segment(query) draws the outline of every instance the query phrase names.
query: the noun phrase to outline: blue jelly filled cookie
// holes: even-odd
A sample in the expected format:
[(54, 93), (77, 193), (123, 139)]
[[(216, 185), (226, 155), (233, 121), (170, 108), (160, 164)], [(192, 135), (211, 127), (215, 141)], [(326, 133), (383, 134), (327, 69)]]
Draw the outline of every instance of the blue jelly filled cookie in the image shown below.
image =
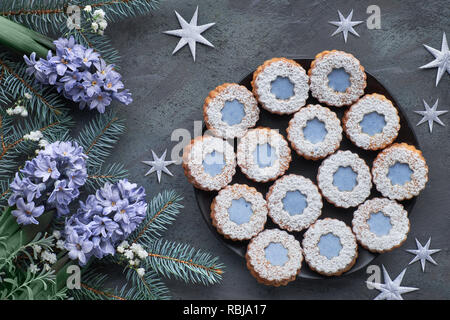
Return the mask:
[(371, 94), (363, 96), (357, 103), (352, 105), (343, 118), (343, 126), (347, 135), (352, 142), (359, 147), (368, 150), (377, 150), (382, 149), (391, 144), (397, 138), (400, 127), (400, 119), (397, 110), (394, 106), (391, 101), (384, 96), (379, 94)]
[(411, 198), (418, 195), (425, 187), (428, 180), (428, 167), (422, 153), (413, 146), (405, 143), (394, 143), (394, 144), (380, 152), (374, 161), (372, 168), (373, 181), (378, 191), (385, 197), (399, 201)]
[(279, 176), (283, 175), (288, 168), (291, 160), (291, 151), (286, 140), (278, 131), (268, 128), (255, 128), (248, 131), (239, 142), (237, 149), (237, 162), (242, 172), (250, 179), (259, 182), (265, 182), (276, 179)]
[(254, 238), (250, 242), (247, 248), (246, 259), (248, 268), (257, 281), (266, 285), (278, 286), (285, 285), (294, 280), (300, 272), (301, 266), (303, 260), (302, 251), (300, 244), (293, 236), (284, 231), (276, 229), (268, 229), (260, 233)]
[(300, 231), (307, 228), (316, 221), (321, 214), (323, 204), (322, 198), (316, 185), (310, 180), (299, 175), (290, 174), (282, 177), (275, 181), (266, 196), (269, 210), (269, 215), (274, 222), (281, 228), (290, 231)]
[(205, 135), (193, 139), (190, 144), (185, 147), (183, 153), (183, 166), (185, 174), (189, 181), (197, 188), (208, 191), (220, 190), (231, 182), (232, 178), (236, 171), (236, 157), (232, 146), (225, 140), (215, 137)]
[(339, 151), (324, 160), (319, 168), (317, 177), (318, 185), (324, 197), (329, 202), (338, 207), (348, 208), (356, 206), (363, 202), (370, 195), (370, 191), (372, 186), (370, 170), (363, 159), (356, 154), (349, 151)]
[(393, 200), (385, 198), (375, 198), (366, 201), (358, 207), (354, 213), (352, 222), (353, 230), (359, 243), (365, 248), (373, 252), (381, 253), (389, 251), (402, 245), (406, 241), (410, 226), (407, 212), (402, 205)]
[(302, 244), (305, 260), (311, 269), (323, 275), (330, 276), (337, 276), (349, 270), (354, 264), (358, 255), (356, 238), (351, 229), (343, 222), (335, 219), (326, 218), (321, 220), (317, 220), (305, 233), (303, 239)]
[(226, 139), (243, 137), (247, 130), (255, 125), (259, 118), (259, 110), (256, 99), (253, 95), (246, 87), (233, 83), (226, 83), (212, 90), (205, 100), (204, 107), (204, 117), (207, 128), (215, 135)]
[(295, 151), (301, 156), (310, 160), (316, 160), (321, 159), (333, 153), (339, 148), (342, 137), (342, 130), (339, 119), (336, 114), (327, 108), (319, 105), (308, 105), (298, 111), (290, 121), (287, 129), (288, 139), (291, 143)]
[(342, 51), (333, 50), (331, 51), (324, 51), (316, 55), (315, 60), (311, 63), (311, 67), (308, 72), (310, 80), (310, 85), (311, 95), (321, 102), (330, 106), (334, 106), (338, 107), (351, 105), (355, 102), (364, 94), (364, 90), (366, 86), (366, 75), (363, 67), (358, 60), (352, 55)]
[(264, 62), (264, 64), (258, 67), (254, 73), (252, 82), (253, 92), (263, 108), (273, 113), (280, 114), (290, 114), (295, 112), (305, 105), (309, 90), (308, 77), (302, 66), (293, 60), (282, 58), (274, 58)]
[(236, 241), (247, 240), (253, 237), (263, 230), (267, 217), (267, 206), (264, 197), (255, 188), (240, 184), (233, 184), (222, 189), (214, 199), (211, 205), (211, 213), (212, 223), (220, 233), (229, 239)]

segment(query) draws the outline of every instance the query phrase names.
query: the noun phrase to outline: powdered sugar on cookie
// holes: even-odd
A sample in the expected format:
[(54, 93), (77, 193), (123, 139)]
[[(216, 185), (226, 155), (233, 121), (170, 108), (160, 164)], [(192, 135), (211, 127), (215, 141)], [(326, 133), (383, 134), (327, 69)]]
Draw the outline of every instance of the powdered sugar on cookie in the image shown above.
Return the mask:
[[(291, 235), (284, 231), (276, 229), (270, 229), (262, 232), (256, 237), (252, 239), (248, 246), (247, 253), (247, 262), (249, 266), (263, 281), (266, 280), (269, 282), (282, 282), (296, 276), (300, 270), (303, 258), (300, 243)], [(269, 246), (270, 243), (280, 243), (286, 250), (287, 248), (288, 261), (282, 265), (273, 265), (266, 259), (265, 248)]]
[[(357, 245), (355, 236), (350, 229), (344, 222), (334, 219), (325, 218), (314, 223), (305, 233), (302, 243), (305, 259), (311, 269), (325, 275), (339, 275), (351, 268), (356, 260), (357, 256)], [(319, 244), (321, 237), (330, 233), (337, 237), (342, 247), (340, 250), (338, 255), (330, 259), (320, 253)]]

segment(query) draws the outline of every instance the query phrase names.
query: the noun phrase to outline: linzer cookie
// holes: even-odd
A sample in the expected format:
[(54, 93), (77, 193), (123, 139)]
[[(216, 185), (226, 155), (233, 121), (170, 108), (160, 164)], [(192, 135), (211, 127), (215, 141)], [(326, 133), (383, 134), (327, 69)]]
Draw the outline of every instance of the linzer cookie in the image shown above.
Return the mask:
[(215, 135), (224, 139), (239, 138), (245, 134), (249, 128), (254, 127), (259, 118), (259, 108), (256, 100), (252, 93), (245, 87), (234, 83), (225, 83), (211, 91), (205, 100), (204, 107), (204, 117), (207, 128)]
[(385, 197), (396, 200), (402, 200), (409, 199), (419, 194), (424, 189), (428, 179), (428, 167), (421, 151), (417, 150), (414, 146), (403, 143), (395, 143), (379, 153), (374, 161), (372, 169), (373, 181), (378, 191)]
[(410, 226), (407, 212), (402, 205), (393, 200), (382, 198), (375, 198), (366, 201), (358, 207), (358, 209), (354, 212), (352, 221), (353, 231), (359, 243), (365, 248), (373, 252), (383, 253), (394, 249), (402, 245), (407, 238)]
[(311, 269), (323, 275), (330, 276), (337, 276), (349, 270), (355, 263), (358, 255), (356, 238), (351, 229), (343, 222), (335, 219), (325, 218), (316, 222), (305, 232), (302, 244), (305, 260)]
[(368, 150), (377, 150), (382, 149), (391, 144), (397, 138), (400, 127), (400, 119), (397, 110), (394, 106), (391, 101), (384, 96), (379, 94), (370, 94), (364, 96), (357, 102), (350, 107), (345, 114), (343, 120), (343, 126), (346, 134), (353, 143), (359, 147)]
[(285, 138), (275, 130), (268, 128), (261, 128), (251, 129), (241, 138), (237, 148), (237, 162), (242, 172), (250, 179), (257, 182), (265, 182), (276, 179), (279, 176), (283, 175), (288, 168), (291, 160), (291, 151)]
[(300, 231), (308, 227), (317, 220), (321, 213), (323, 204), (322, 198), (316, 185), (310, 180), (304, 177), (298, 175), (290, 174), (279, 178), (270, 188), (266, 197), (269, 210), (269, 215), (274, 222), (281, 228), (290, 231)]
[(359, 60), (352, 55), (342, 51), (333, 50), (331, 51), (324, 51), (316, 55), (315, 60), (311, 63), (311, 67), (308, 72), (310, 80), (310, 85), (311, 95), (321, 102), (331, 106), (341, 107), (350, 105), (357, 101), (364, 93), (366, 85), (366, 75), (364, 71), (364, 67), (360, 64)]
[(308, 77), (302, 66), (293, 60), (282, 58), (274, 58), (264, 62), (253, 74), (253, 78), (252, 82), (253, 92), (263, 108), (273, 113), (280, 114), (290, 114), (295, 112), (305, 105), (309, 90)]
[(232, 146), (226, 141), (216, 137), (208, 136), (201, 136), (192, 140), (190, 144), (186, 146), (183, 152), (183, 166), (185, 174), (189, 181), (197, 188), (208, 191), (219, 190), (231, 182), (232, 178), (235, 173), (236, 167), (236, 157)]
[(324, 160), (319, 168), (317, 177), (318, 185), (324, 197), (331, 203), (338, 207), (348, 208), (356, 206), (363, 202), (369, 196), (372, 185), (370, 170), (363, 159), (356, 154), (349, 151), (338, 151)]
[(268, 285), (277, 286), (286, 285), (295, 279), (300, 272), (302, 260), (303, 260), (302, 251), (300, 244), (293, 236), (284, 231), (276, 229), (269, 229), (260, 233), (254, 238), (250, 242), (248, 246), (246, 255), (247, 267), (258, 282)]
[(235, 241), (246, 240), (250, 239), (263, 230), (267, 217), (267, 207), (266, 202), (262, 194), (258, 192), (255, 188), (240, 184), (233, 184), (222, 189), (214, 199), (211, 205), (211, 215), (212, 223), (216, 228), (220, 234), (224, 235), (224, 237)]
[(307, 159), (312, 160), (316, 160), (321, 159), (333, 153), (339, 148), (342, 137), (342, 130), (339, 119), (336, 114), (327, 108), (319, 105), (308, 105), (296, 113), (290, 121), (287, 129), (288, 139), (297, 153)]

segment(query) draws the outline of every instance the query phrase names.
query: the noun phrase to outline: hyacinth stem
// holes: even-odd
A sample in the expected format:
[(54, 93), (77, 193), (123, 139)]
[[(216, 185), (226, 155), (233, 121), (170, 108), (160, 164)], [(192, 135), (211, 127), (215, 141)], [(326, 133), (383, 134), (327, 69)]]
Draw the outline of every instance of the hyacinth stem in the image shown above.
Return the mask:
[(22, 25), (0, 16), (0, 44), (22, 54), (30, 55), (32, 52), (36, 52), (37, 56), (46, 57), (49, 50), (55, 49), (51, 39)]
[[(8, 256), (11, 252), (15, 252), (17, 250), (21, 247), (27, 244), (35, 237), (37, 233), (47, 229), (48, 225), (49, 226), (54, 214), (53, 209), (41, 215), (38, 219), (40, 225), (29, 225), (21, 227), (17, 224), (15, 217), (9, 213), (7, 218), (0, 227), (0, 238), (4, 238), (0, 247), (0, 261)], [(1, 219), (3, 220), (3, 214)], [(5, 215), (8, 211), (4, 213)], [(7, 209), (11, 210), (12, 208)]]
[(16, 221), (16, 219), (11, 213), (14, 208), (15, 207), (8, 207), (5, 212), (1, 215), (0, 222), (0, 237), (7, 237), (15, 233), (20, 228)]

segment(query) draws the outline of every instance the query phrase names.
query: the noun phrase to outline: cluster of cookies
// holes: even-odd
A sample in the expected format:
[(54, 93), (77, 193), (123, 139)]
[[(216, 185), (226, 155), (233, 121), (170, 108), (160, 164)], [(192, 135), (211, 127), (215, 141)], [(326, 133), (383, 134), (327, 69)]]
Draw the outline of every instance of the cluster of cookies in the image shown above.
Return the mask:
[[(187, 178), (197, 188), (208, 191), (219, 191), (211, 205), (211, 219), (218, 232), (226, 238), (236, 241), (249, 240), (246, 256), (248, 268), (260, 283), (277, 286), (284, 285), (296, 278), (304, 258), (312, 270), (327, 276), (339, 275), (353, 267), (358, 255), (358, 244), (373, 252), (386, 252), (401, 245), (406, 239), (409, 228), (408, 213), (398, 201), (413, 198), (424, 188), (428, 178), (428, 168), (421, 152), (413, 146), (403, 143), (394, 143), (400, 129), (400, 120), (397, 110), (390, 100), (379, 94), (365, 94), (366, 75), (359, 61), (351, 54), (334, 50), (318, 53), (307, 73), (298, 62), (284, 58), (276, 58), (266, 61), (253, 73), (252, 92), (245, 87), (234, 83), (226, 83), (211, 91), (204, 104), (204, 117), (209, 134), (195, 138), (184, 150), (183, 165)], [(284, 175), (292, 160), (290, 146), (299, 155), (311, 161), (323, 160), (317, 173), (317, 185), (311, 180), (296, 174)], [(254, 128), (260, 117), (258, 105), (274, 114), (293, 114), (287, 129), (287, 139), (276, 130), (264, 127)], [(322, 197), (335, 206), (345, 208), (356, 207), (351, 228), (341, 221), (329, 218), (319, 219), (323, 206)], [(344, 132), (357, 147), (367, 150), (381, 150), (370, 168), (359, 155), (350, 151), (338, 151)], [(274, 181), (265, 197), (254, 188), (244, 184), (230, 184), (236, 171), (236, 163), (247, 178), (260, 183)], [(341, 121), (329, 107), (341, 107), (350, 106)], [(280, 229), (264, 230), (268, 215)], [(372, 182), (383, 197), (366, 200), (371, 195)], [(306, 230), (301, 245), (291, 233)], [(310, 94), (322, 104), (305, 105)], [(238, 137), (236, 154), (230, 141)]]

